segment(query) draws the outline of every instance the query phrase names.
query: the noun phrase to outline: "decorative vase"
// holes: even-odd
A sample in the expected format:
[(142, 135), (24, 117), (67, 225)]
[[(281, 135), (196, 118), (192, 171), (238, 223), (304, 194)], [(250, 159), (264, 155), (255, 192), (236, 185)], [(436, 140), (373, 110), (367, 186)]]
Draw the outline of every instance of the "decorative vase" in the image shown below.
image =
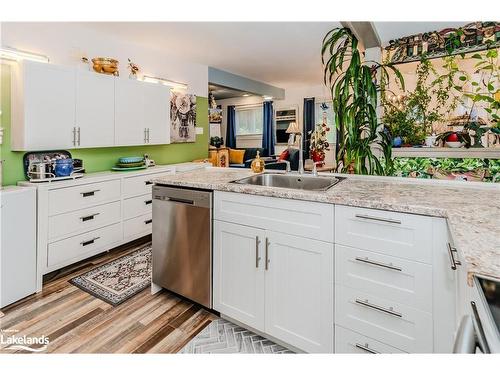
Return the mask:
[(311, 155), (312, 160), (315, 162), (322, 162), (324, 165), (325, 154), (321, 152), (318, 152), (313, 150), (310, 155)]
[(251, 166), (252, 171), (255, 173), (260, 173), (264, 171), (265, 162), (260, 158), (260, 153), (258, 150), (257, 153), (256, 158), (252, 161)]
[(392, 144), (393, 142), (393, 147), (397, 148), (401, 147), (403, 142), (401, 137), (398, 136), (394, 138)]
[(55, 161), (55, 167), (54, 169), (56, 177), (63, 177), (70, 176), (73, 171), (73, 159), (59, 159)]

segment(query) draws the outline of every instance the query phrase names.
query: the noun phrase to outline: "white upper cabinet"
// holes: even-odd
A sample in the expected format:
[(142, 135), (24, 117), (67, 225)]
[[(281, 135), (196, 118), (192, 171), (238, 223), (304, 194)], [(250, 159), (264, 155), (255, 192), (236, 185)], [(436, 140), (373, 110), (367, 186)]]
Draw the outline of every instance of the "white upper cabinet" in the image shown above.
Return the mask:
[(73, 148), (76, 135), (74, 131), (75, 121), (75, 94), (76, 80), (74, 68), (29, 61), (22, 61), (13, 69), (12, 92), (13, 123), (12, 132), (12, 150), (44, 150)]
[(170, 123), (170, 91), (168, 87), (127, 79), (115, 79), (115, 145), (125, 146), (149, 144), (165, 144), (170, 143), (169, 133)]
[(127, 79), (115, 79), (115, 145), (142, 145), (147, 143), (146, 131), (146, 127), (144, 119), (144, 98), (141, 89), (141, 82)]
[(170, 89), (167, 87), (162, 85), (147, 83), (143, 83), (144, 107), (144, 124), (147, 130), (147, 136), (148, 144), (165, 144), (170, 143)]
[(76, 120), (75, 124), (77, 133), (76, 140), (76, 147), (99, 147), (114, 146), (114, 77), (87, 71), (78, 71), (76, 83)]
[(68, 67), (29, 61), (24, 61), (14, 66), (12, 84), (12, 116), (13, 120), (12, 135), (12, 149), (18, 151), (29, 151), (80, 148), (164, 144), (170, 143), (170, 89), (166, 86), (79, 70), (74, 67)]

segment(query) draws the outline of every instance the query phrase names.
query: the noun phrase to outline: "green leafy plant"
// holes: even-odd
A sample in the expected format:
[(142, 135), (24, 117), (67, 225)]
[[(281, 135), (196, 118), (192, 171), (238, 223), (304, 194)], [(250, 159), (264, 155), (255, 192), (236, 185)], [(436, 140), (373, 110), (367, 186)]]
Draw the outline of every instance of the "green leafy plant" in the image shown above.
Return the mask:
[[(389, 63), (381, 64), (374, 61), (363, 61), (362, 54), (358, 48), (358, 41), (349, 28), (335, 28), (328, 32), (323, 39), (321, 54), (324, 67), (324, 83), (329, 86), (332, 96), (334, 116), (338, 131), (338, 139), (339, 149), (337, 153), (337, 163), (339, 171), (362, 174), (387, 174), (391, 168), (391, 145), (378, 120), (376, 111), (378, 96), (381, 88), (376, 78), (378, 74), (389, 80), (388, 69), (393, 71), (399, 84), (404, 87), (404, 81), (400, 72)], [(384, 155), (385, 165), (380, 161), (373, 151), (374, 146), (380, 149)]]

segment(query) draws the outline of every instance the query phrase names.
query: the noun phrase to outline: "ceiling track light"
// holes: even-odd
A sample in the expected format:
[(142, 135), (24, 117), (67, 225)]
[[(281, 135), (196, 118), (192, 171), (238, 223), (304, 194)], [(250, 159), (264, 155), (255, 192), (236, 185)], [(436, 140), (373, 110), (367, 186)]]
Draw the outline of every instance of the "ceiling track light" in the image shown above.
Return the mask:
[(5, 47), (1, 46), (0, 49), (0, 60), (6, 60), (18, 62), (24, 60), (29, 60), (44, 63), (48, 63), (50, 59), (46, 55), (34, 53), (13, 48), (9, 47)]
[(188, 85), (184, 83), (170, 80), (158, 77), (144, 75), (142, 79), (145, 82), (155, 83), (164, 85), (172, 88), (173, 89), (187, 89)]

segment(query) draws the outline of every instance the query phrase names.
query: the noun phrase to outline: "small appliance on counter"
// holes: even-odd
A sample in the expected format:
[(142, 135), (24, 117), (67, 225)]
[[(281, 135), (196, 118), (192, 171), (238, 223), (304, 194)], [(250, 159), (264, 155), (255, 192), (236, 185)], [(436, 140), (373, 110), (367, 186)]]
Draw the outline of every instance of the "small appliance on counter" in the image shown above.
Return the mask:
[(48, 182), (62, 180), (81, 178), (85, 172), (82, 159), (73, 159), (69, 151), (60, 150), (56, 151), (29, 152), (24, 154), (23, 159), (24, 172), (27, 179), (31, 182)]

